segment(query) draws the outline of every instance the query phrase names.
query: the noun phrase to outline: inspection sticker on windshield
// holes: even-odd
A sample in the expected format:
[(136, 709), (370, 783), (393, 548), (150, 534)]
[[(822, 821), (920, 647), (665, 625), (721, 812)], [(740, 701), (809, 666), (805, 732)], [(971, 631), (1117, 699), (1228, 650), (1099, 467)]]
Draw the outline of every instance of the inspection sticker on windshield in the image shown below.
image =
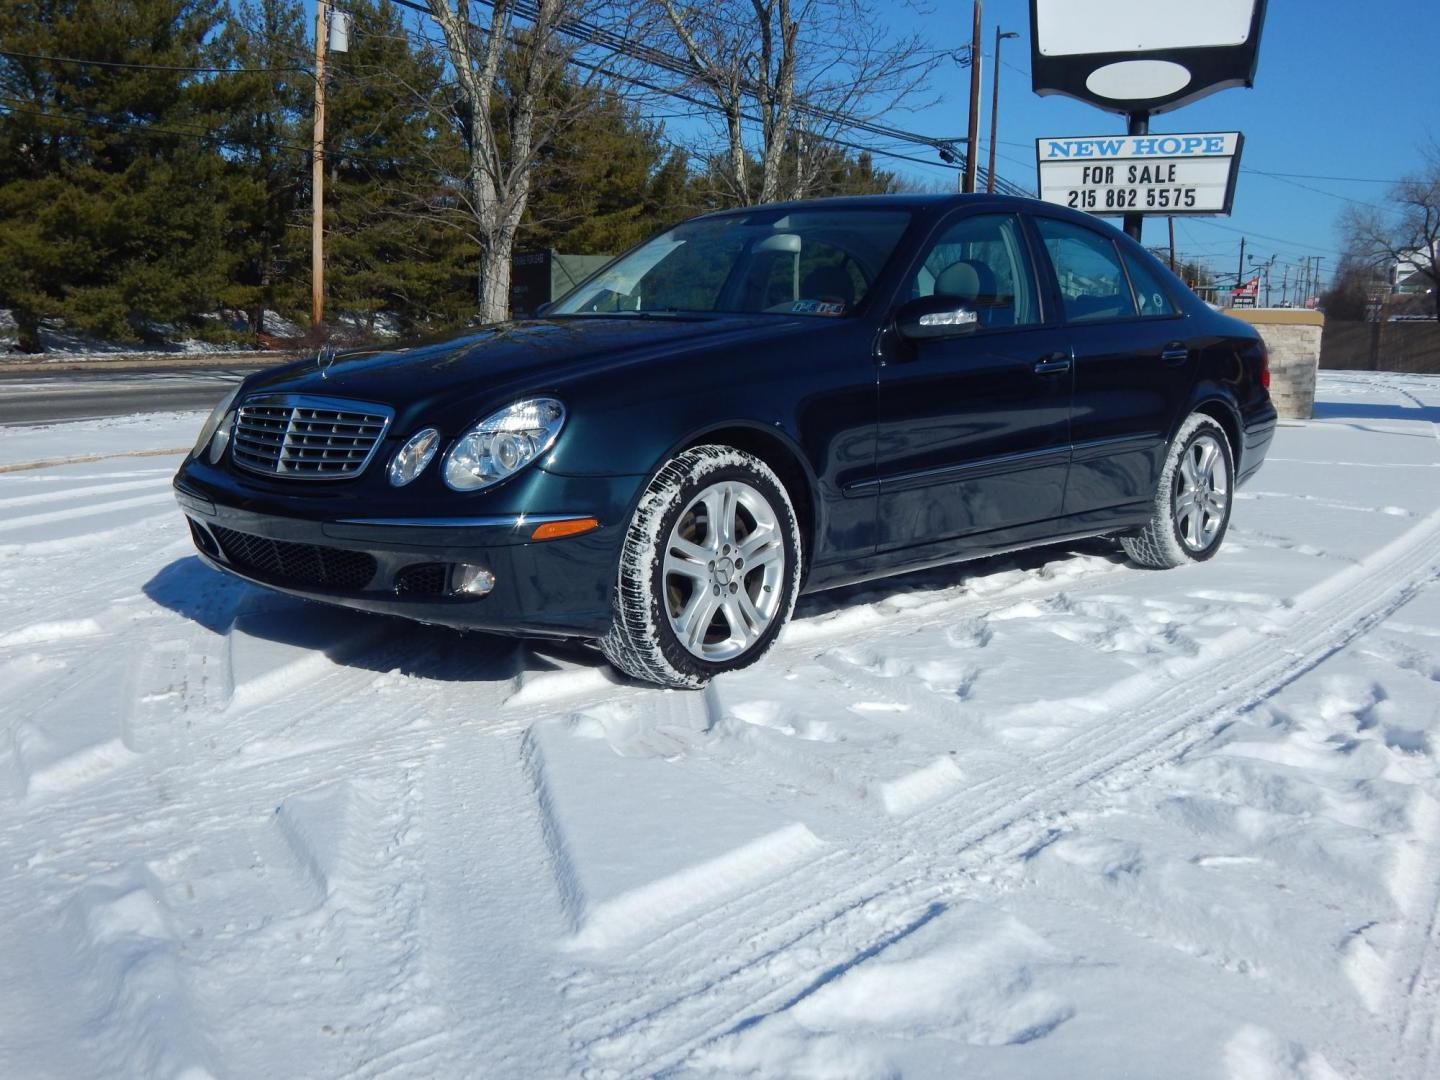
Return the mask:
[(829, 316), (839, 316), (844, 314), (846, 305), (842, 302), (833, 302), (814, 300), (797, 300), (792, 303), (791, 313), (811, 314)]

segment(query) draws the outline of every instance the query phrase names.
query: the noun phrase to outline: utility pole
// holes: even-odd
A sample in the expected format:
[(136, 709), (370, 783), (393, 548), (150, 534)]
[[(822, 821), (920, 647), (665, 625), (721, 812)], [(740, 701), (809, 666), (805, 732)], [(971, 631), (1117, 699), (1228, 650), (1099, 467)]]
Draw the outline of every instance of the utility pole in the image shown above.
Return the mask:
[(1271, 269), (1277, 258), (1276, 254), (1265, 260), (1259, 260), (1252, 256), (1252, 263), (1256, 271), (1263, 276), (1265, 295), (1265, 302), (1264, 307), (1269, 308), (1271, 304)]
[(324, 230), (323, 219), (324, 189), (325, 66), (327, 49), (340, 53), (349, 52), (350, 15), (331, 6), (332, 0), (316, 0), (315, 65), (315, 108), (312, 149), (312, 328), (321, 326), (324, 318)]
[(1000, 53), (1002, 40), (1006, 38), (1015, 38), (1019, 36), (1017, 32), (1003, 32), (997, 23), (993, 61), (993, 72), (991, 114), (991, 123), (986, 188), (986, 192), (993, 192), (995, 187), (996, 147), (998, 128), (998, 99), (1000, 75)]
[(1288, 293), (1288, 275), (1289, 267), (1286, 263), (1282, 276), (1282, 306), (1288, 306), (1289, 302)]
[(973, 193), (976, 189), (979, 113), (981, 94), (981, 64), (982, 5), (980, 0), (974, 0), (973, 27), (971, 51), (971, 86), (966, 159), (962, 191), (966, 193)]
[(1169, 268), (1174, 274), (1176, 261), (1175, 254), (1174, 223), (1174, 216), (1168, 216), (1169, 248)]
[(1246, 239), (1243, 235), (1240, 245), (1239, 264), (1237, 272), (1236, 290), (1240, 288), (1244, 280), (1245, 255)]
[(315, 52), (315, 97), (312, 154), (312, 328), (317, 328), (324, 322), (324, 251), (323, 218), (325, 89), (325, 66), (327, 42), (327, 5), (325, 0), (316, 0)]

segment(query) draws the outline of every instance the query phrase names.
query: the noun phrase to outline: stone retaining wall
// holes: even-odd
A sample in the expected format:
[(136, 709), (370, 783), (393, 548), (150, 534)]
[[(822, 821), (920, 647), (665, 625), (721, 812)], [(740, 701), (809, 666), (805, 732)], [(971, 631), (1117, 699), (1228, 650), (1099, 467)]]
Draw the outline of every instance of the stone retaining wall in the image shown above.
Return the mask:
[(1226, 312), (1255, 327), (1264, 341), (1269, 353), (1271, 377), (1270, 393), (1281, 418), (1309, 419), (1312, 415), (1325, 315), (1315, 311), (1282, 309), (1239, 309)]

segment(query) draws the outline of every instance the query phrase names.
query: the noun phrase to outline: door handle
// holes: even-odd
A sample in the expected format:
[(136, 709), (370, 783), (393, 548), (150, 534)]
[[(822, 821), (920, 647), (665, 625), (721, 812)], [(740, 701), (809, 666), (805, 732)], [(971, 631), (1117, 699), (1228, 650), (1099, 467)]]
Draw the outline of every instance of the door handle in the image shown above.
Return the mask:
[(1042, 358), (1034, 363), (1033, 369), (1036, 374), (1042, 375), (1059, 374), (1070, 370), (1072, 362), (1068, 354), (1056, 353)]
[(1162, 360), (1171, 365), (1177, 365), (1187, 360), (1189, 356), (1189, 349), (1181, 343), (1171, 343), (1160, 354)]

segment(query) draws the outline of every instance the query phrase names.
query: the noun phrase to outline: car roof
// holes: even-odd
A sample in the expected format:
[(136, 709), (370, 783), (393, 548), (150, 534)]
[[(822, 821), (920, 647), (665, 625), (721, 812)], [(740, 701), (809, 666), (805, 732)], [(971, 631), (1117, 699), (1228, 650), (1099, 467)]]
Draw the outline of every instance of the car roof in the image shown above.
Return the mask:
[(726, 208), (702, 216), (709, 217), (760, 211), (823, 209), (921, 209), (932, 210), (963, 206), (990, 206), (1009, 208), (1042, 205), (1038, 200), (986, 193), (964, 194), (936, 194), (902, 193), (828, 197)]

